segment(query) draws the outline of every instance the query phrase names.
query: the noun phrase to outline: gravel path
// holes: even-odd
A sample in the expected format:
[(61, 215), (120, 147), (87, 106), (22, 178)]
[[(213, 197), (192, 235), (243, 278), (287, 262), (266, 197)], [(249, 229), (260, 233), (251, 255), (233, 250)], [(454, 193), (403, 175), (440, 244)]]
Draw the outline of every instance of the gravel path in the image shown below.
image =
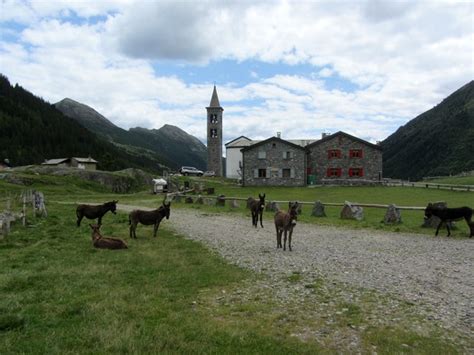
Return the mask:
[[(289, 275), (296, 272), (304, 279), (323, 275), (326, 279), (344, 283), (353, 288), (375, 290), (385, 294), (390, 294), (414, 304), (426, 310), (427, 317), (441, 322), (447, 327), (472, 336), (474, 321), (474, 267), (474, 239), (455, 239), (364, 230), (351, 230), (300, 223), (295, 227), (292, 252), (276, 249), (275, 229), (269, 220), (264, 221), (264, 228), (255, 229), (251, 224), (251, 220), (237, 215), (215, 214), (189, 209), (173, 209), (169, 220), (164, 222), (164, 225), (189, 238), (203, 243), (234, 264), (269, 276), (268, 282), (280, 280), (282, 274)], [(132, 206), (120, 206), (124, 209), (128, 209)]]

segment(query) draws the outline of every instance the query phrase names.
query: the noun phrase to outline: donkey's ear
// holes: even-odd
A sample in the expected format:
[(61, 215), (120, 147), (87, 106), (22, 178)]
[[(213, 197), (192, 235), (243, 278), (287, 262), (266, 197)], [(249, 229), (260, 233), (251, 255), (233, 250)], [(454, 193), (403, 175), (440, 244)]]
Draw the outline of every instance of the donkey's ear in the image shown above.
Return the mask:
[(266, 196), (265, 192), (263, 195), (263, 198), (267, 197)]

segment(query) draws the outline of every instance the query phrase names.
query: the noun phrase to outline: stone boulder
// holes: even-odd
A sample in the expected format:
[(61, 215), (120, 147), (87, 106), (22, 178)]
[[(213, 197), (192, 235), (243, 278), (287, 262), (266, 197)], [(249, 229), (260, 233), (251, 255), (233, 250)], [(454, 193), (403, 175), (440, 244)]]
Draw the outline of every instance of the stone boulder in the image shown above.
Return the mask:
[(340, 214), (340, 218), (343, 219), (354, 219), (360, 221), (364, 219), (364, 212), (362, 207), (354, 205), (347, 201), (346, 201), (344, 206)]
[(319, 200), (317, 201), (316, 201), (313, 207), (311, 215), (315, 217), (326, 217), (325, 208), (325, 207)]
[(216, 200), (216, 206), (219, 206), (224, 207), (225, 205), (226, 200), (225, 199), (225, 195), (219, 195)]
[(279, 210), (280, 209), (278, 203), (274, 201), (268, 201), (265, 208), (266, 211), (270, 211), (275, 212)]
[(230, 207), (233, 208), (237, 208), (239, 207), (239, 203), (235, 200), (231, 200), (230, 203)]
[(400, 210), (393, 204), (392, 204), (388, 206), (386, 213), (384, 217), (384, 223), (387, 224), (397, 224), (402, 222)]

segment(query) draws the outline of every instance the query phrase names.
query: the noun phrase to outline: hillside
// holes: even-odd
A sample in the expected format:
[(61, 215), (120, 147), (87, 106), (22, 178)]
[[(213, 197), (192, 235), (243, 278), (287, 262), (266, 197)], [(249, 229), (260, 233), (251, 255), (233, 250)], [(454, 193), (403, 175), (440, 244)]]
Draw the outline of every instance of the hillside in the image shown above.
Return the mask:
[(99, 161), (98, 168), (105, 170), (116, 170), (134, 167), (151, 170), (150, 167), (156, 167), (155, 162), (145, 157), (136, 158), (111, 144), (102, 140), (72, 119), (64, 115), (50, 104), (32, 94), (17, 84), (13, 87), (5, 76), (0, 74), (0, 159), (9, 158), (11, 164), (15, 166), (42, 163), (45, 159), (90, 156)]
[(456, 174), (465, 171), (474, 170), (474, 81), (471, 81), (445, 99), (435, 107), (415, 118), (400, 128), (381, 143), (383, 150), (383, 162), (384, 176), (389, 177), (416, 180), (426, 176), (435, 176)]
[(74, 119), (89, 130), (126, 150), (131, 154), (145, 155), (150, 157), (154, 157), (166, 165), (173, 169), (177, 169), (183, 165), (192, 165), (204, 170), (206, 169), (207, 161), (207, 151), (205, 145), (196, 138), (190, 135), (176, 126), (169, 125), (165, 125), (159, 129), (133, 128), (127, 131), (115, 125), (102, 115), (89, 106), (80, 103), (68, 98), (66, 98), (55, 104), (56, 108), (68, 116)]

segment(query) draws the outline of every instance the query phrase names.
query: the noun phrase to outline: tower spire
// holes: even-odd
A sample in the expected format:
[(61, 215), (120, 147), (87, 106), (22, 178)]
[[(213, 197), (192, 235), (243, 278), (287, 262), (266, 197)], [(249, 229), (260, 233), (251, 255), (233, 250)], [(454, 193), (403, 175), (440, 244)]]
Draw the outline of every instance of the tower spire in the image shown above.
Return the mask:
[(218, 97), (216, 87), (214, 83), (214, 87), (210, 103), (209, 107), (221, 107), (220, 104)]

